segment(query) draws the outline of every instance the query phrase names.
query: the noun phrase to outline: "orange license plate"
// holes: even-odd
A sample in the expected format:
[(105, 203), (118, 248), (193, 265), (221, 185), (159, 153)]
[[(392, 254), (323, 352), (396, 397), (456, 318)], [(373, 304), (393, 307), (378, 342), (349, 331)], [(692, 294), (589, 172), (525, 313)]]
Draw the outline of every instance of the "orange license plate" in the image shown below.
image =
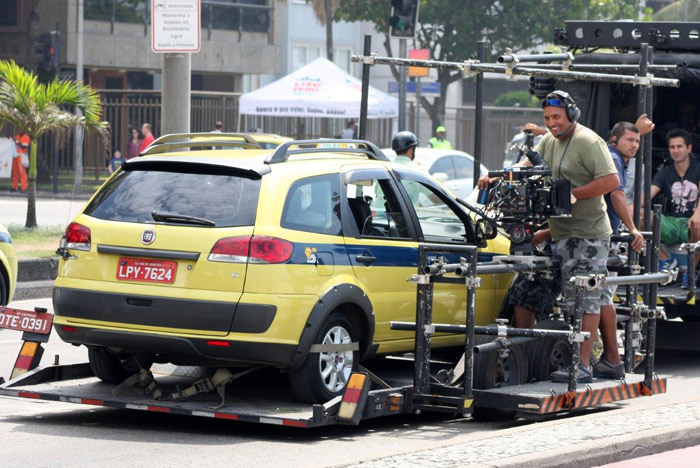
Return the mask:
[(174, 282), (177, 269), (177, 262), (164, 260), (156, 260), (132, 258), (120, 258), (118, 264), (116, 278), (123, 281), (130, 281), (149, 282), (171, 284)]

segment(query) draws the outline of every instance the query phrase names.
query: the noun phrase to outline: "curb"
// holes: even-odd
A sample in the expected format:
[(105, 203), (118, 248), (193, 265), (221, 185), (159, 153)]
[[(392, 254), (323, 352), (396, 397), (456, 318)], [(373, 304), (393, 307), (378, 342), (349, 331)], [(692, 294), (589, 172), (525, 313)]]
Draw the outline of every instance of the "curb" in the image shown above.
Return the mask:
[(30, 282), (44, 280), (52, 280), (56, 278), (59, 258), (57, 257), (47, 257), (43, 258), (39, 258), (19, 259), (18, 264), (18, 273), (17, 278), (18, 284), (24, 282)]
[(18, 262), (18, 277), (13, 300), (21, 300), (51, 297), (53, 288), (54, 281), (57, 275), (58, 263), (58, 257), (49, 257), (45, 258), (20, 259)]
[(640, 408), (621, 408), (617, 410), (594, 412), (540, 422), (480, 433), (466, 433), (453, 438), (447, 443), (428, 443), (401, 453), (386, 454), (339, 465), (346, 467), (370, 468), (399, 467), (445, 468), (450, 467), (468, 467), (509, 468), (553, 466), (579, 468), (617, 462), (700, 444), (700, 399), (692, 398), (661, 402), (657, 405)]
[(572, 449), (556, 449), (544, 454), (531, 454), (501, 460), (481, 465), (467, 465), (466, 468), (470, 467), (483, 466), (496, 468), (539, 468), (543, 466), (550, 466), (580, 468), (584, 466), (598, 466), (656, 454), (668, 451), (699, 445), (700, 441), (700, 421), (680, 425), (671, 431), (666, 427), (645, 431), (632, 435), (621, 436), (612, 438), (604, 445), (597, 441), (582, 444)]

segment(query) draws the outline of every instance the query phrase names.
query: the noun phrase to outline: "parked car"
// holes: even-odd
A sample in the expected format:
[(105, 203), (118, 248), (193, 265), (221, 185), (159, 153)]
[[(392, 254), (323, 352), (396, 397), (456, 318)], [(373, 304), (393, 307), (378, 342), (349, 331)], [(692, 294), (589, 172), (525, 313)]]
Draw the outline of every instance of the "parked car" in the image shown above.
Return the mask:
[(11, 236), (5, 227), (0, 223), (0, 305), (7, 305), (13, 298), (16, 285), (18, 260), (13, 245)]
[[(427, 148), (420, 147), (416, 149), (414, 163), (423, 168), (460, 198), (465, 199), (470, 195), (474, 187), (473, 178), (474, 158), (467, 153), (455, 150), (450, 150)], [(395, 158), (396, 154), (392, 149), (383, 149), (382, 151), (392, 160)], [(481, 163), (480, 175), (486, 175), (489, 169)]]
[[(426, 172), (393, 164), (371, 143), (325, 148), (327, 142), (301, 147), (291, 142), (274, 149), (167, 151), (169, 142), (157, 139), (143, 156), (127, 161), (96, 193), (68, 227), (59, 249), (62, 254), (53, 295), (56, 333), (66, 342), (89, 347), (89, 361), (97, 378), (117, 384), (140, 367), (155, 361), (186, 365), (223, 366), (269, 365), (288, 373), (292, 388), (300, 401), (323, 402), (340, 394), (359, 361), (373, 356), (414, 350), (414, 333), (389, 329), (391, 320), (415, 321), (416, 285), (405, 280), (416, 272), (418, 242), (466, 245), (481, 244), (480, 258), (508, 253), (509, 242), (502, 237), (486, 241), (478, 238), (468, 212)], [(437, 323), (466, 323), (466, 297), (463, 284), (436, 284), (433, 320)], [(487, 275), (477, 293), (476, 324), (490, 324), (499, 312), (511, 276)], [(464, 335), (434, 335), (433, 347), (463, 345)], [(428, 195), (418, 209), (412, 202), (418, 192)], [(312, 345), (329, 345), (324, 349), (312, 349)]]

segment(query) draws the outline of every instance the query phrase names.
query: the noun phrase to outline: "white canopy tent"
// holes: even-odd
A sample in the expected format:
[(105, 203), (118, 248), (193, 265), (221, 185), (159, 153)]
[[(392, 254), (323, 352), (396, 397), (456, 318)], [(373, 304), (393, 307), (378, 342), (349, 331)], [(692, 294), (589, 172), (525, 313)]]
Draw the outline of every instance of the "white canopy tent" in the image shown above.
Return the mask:
[[(239, 126), (240, 126), (240, 114), (283, 117), (360, 118), (361, 80), (347, 73), (325, 58), (321, 57), (296, 71), (264, 87), (241, 96), (240, 101)], [(368, 100), (368, 119), (383, 119), (398, 117), (398, 99), (380, 91), (370, 86)]]

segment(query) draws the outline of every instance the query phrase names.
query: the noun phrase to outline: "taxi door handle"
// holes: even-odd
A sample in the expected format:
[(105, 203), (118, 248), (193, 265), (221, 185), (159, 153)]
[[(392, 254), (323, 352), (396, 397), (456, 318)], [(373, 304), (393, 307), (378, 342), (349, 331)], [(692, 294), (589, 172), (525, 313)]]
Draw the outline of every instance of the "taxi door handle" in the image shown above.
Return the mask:
[(368, 252), (364, 253), (366, 254), (358, 255), (355, 259), (360, 263), (372, 263), (376, 262), (377, 259)]

